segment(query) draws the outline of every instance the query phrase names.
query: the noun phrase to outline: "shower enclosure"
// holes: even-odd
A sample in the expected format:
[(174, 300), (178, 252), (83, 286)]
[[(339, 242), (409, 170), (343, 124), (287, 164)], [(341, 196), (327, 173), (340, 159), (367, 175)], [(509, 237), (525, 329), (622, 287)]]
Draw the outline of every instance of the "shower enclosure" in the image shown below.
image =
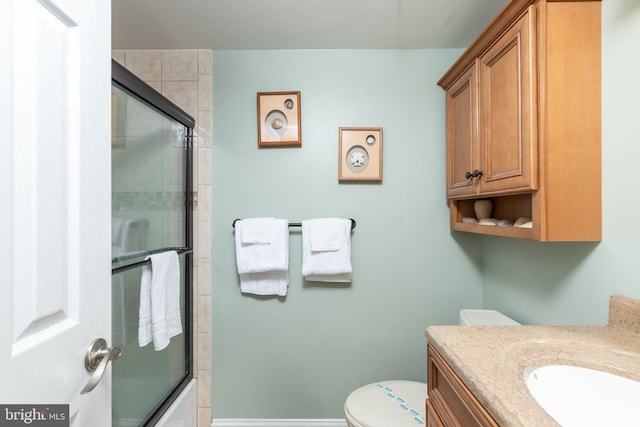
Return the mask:
[[(192, 239), (192, 134), (194, 119), (116, 62), (112, 60), (112, 343), (122, 349), (122, 355), (112, 367), (112, 404), (113, 426), (121, 427), (154, 425), (192, 378), (191, 337), (192, 315), (192, 290), (191, 267)], [(180, 304), (184, 333), (172, 338), (168, 347), (156, 352), (151, 344), (141, 348), (138, 344), (138, 317), (141, 271), (148, 255), (171, 250), (179, 253), (181, 281)]]

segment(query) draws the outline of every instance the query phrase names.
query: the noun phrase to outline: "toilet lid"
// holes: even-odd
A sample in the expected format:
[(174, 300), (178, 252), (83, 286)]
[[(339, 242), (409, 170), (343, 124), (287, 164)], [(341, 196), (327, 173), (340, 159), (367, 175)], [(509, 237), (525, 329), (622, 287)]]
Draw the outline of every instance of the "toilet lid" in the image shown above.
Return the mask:
[(425, 418), (425, 400), (427, 396), (427, 387), (425, 383), (410, 381), (385, 381), (364, 386), (352, 392), (348, 397), (345, 403), (345, 416), (350, 423), (357, 427), (413, 427), (426, 425)]

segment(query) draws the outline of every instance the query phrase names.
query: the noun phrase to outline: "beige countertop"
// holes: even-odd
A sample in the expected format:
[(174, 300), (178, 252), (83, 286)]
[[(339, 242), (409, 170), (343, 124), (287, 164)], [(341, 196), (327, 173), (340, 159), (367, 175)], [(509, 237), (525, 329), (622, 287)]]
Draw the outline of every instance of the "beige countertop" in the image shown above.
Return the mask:
[(544, 365), (563, 364), (593, 368), (640, 381), (640, 301), (615, 296), (610, 299), (609, 325), (605, 326), (432, 326), (426, 329), (427, 341), (435, 347), (481, 403), (501, 426), (554, 426), (558, 425), (537, 403), (528, 391), (525, 380), (531, 371)]

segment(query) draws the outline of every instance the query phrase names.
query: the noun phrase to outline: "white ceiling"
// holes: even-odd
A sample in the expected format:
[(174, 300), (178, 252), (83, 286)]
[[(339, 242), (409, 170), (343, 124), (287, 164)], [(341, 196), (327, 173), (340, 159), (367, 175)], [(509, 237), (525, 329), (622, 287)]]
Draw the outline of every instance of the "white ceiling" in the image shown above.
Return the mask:
[(212, 49), (217, 50), (240, 49), (378, 49), (463, 48), (468, 46), (508, 0), (112, 0), (112, 49)]

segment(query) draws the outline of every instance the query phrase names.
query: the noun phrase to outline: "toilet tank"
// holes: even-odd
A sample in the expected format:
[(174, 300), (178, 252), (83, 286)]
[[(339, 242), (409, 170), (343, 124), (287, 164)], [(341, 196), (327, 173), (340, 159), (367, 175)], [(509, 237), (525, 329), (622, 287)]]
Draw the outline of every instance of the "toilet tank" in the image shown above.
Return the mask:
[(499, 312), (495, 310), (469, 309), (464, 309), (459, 311), (459, 325), (497, 326), (498, 325), (520, 325), (519, 323)]

